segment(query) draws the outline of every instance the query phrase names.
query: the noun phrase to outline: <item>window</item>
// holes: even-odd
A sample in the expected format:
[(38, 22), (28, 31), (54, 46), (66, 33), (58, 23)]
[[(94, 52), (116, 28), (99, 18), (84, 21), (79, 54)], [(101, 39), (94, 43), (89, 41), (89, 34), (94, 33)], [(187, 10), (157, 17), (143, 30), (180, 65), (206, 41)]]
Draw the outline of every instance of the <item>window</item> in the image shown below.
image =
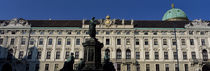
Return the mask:
[(177, 59), (177, 52), (173, 52), (174, 60)]
[(79, 30), (77, 33), (77, 35), (81, 34)]
[(40, 35), (44, 35), (44, 31), (40, 31)]
[(52, 39), (51, 37), (48, 41), (48, 45), (52, 45), (53, 40)]
[(183, 52), (183, 60), (187, 60), (187, 52)]
[(137, 46), (138, 44), (139, 46), (139, 39), (135, 39), (136, 41), (135, 40)]
[(49, 64), (45, 64), (45, 71), (49, 71)]
[(193, 35), (193, 31), (189, 31), (189, 35)]
[(10, 42), (10, 45), (14, 45), (15, 39), (13, 37)]
[(153, 32), (153, 35), (157, 35), (157, 32)]
[(70, 51), (66, 51), (65, 59), (68, 59), (70, 55)]
[(130, 39), (127, 38), (126, 41), (126, 45), (130, 45)]
[(160, 71), (159, 64), (156, 64), (156, 71)]
[(58, 34), (61, 35), (62, 33), (62, 31), (58, 31)]
[(134, 32), (135, 35), (139, 35), (139, 32), (137, 31)]
[(30, 50), (29, 49), (28, 56), (27, 55), (28, 59), (32, 59), (33, 52), (34, 51)]
[(150, 71), (150, 65), (148, 64), (146, 64), (146, 71)]
[(186, 45), (185, 40), (186, 39), (181, 39), (181, 41), (182, 45)]
[(127, 64), (127, 71), (131, 71), (130, 68), (130, 64)]
[(62, 40), (63, 39), (59, 38), (57, 44), (57, 45), (61, 45), (62, 44)]
[(58, 69), (59, 65), (57, 64), (55, 64), (54, 70), (57, 71), (58, 71)]
[(25, 45), (26, 39), (27, 38), (21, 38), (21, 45)]
[(190, 39), (190, 45), (194, 45), (194, 40), (192, 39)]
[(79, 52), (77, 50), (75, 53), (75, 59), (79, 59)]
[(3, 38), (0, 38), (0, 45), (4, 44), (3, 43)]
[(117, 71), (121, 71), (121, 64), (117, 64)]
[(144, 35), (148, 35), (148, 32), (144, 32)]
[(169, 64), (165, 64), (165, 71), (169, 71)]
[(136, 67), (136, 71), (140, 71), (140, 64), (137, 64)]
[(33, 38), (31, 39), (30, 40), (30, 45), (34, 45), (35, 40)]
[(53, 34), (53, 31), (49, 31), (49, 34)]
[(167, 45), (167, 40), (165, 39), (163, 39), (163, 45)]
[(178, 64), (175, 64), (175, 71), (179, 71)]
[(189, 71), (188, 68), (188, 64), (184, 64), (185, 70), (185, 71)]
[(131, 59), (131, 52), (128, 48), (126, 51), (126, 59)]
[(0, 30), (0, 34), (4, 34), (4, 30)]
[(149, 57), (149, 52), (145, 52), (145, 59), (147, 59), (148, 61)]
[(76, 39), (76, 45), (80, 45), (80, 39)]
[(72, 33), (68, 31), (67, 34), (70, 35)]
[(108, 53), (108, 57), (110, 58), (110, 51), (111, 50), (107, 49), (105, 50), (105, 54)]
[(109, 35), (111, 33), (108, 31), (106, 31), (106, 35)]
[(16, 32), (14, 31), (12, 31), (11, 34), (16, 34)]
[(140, 52), (136, 52), (136, 59), (140, 59)]
[(178, 44), (176, 42), (176, 39), (172, 39), (172, 44), (174, 45)]
[(191, 52), (192, 58), (192, 59), (196, 59), (196, 53), (195, 52)]
[(201, 30), (200, 35), (205, 35), (205, 33), (206, 32), (202, 31)]
[(42, 55), (41, 51), (38, 51), (37, 54), (37, 59), (41, 59), (41, 53)]
[(51, 57), (51, 51), (47, 51), (47, 54), (46, 59), (50, 59)]
[(56, 54), (56, 59), (60, 59), (60, 51), (57, 51)]
[(21, 51), (19, 53), (19, 57), (17, 58), (22, 59), (23, 57), (23, 53), (25, 52)]
[(154, 39), (154, 45), (158, 45), (158, 40), (156, 39)]
[(205, 39), (201, 39), (201, 45), (205, 45)]
[(35, 71), (39, 71), (39, 67), (40, 68), (38, 63), (37, 65), (36, 63), (35, 70)]
[(35, 34), (35, 30), (31, 31), (31, 34), (34, 35)]
[(208, 61), (208, 54), (207, 50), (203, 49), (205, 50), (202, 50), (203, 60), (204, 61)]
[(117, 54), (116, 58), (118, 59), (121, 59), (121, 50), (119, 49), (117, 49), (117, 53), (116, 56)]
[(157, 52), (153, 53), (155, 54), (155, 59), (158, 60), (159, 58), (159, 53)]
[(39, 41), (39, 45), (43, 45), (43, 38), (40, 38)]
[(145, 41), (145, 45), (148, 45), (148, 39), (144, 39)]
[(117, 45), (121, 45), (121, 39), (117, 39)]
[(168, 52), (164, 52), (164, 59), (167, 60), (168, 60)]
[(130, 34), (129, 30), (127, 33), (126, 31), (126, 35), (129, 35)]
[(71, 38), (67, 39), (67, 43), (65, 44), (70, 45), (71, 43), (71, 39), (69, 39)]
[(110, 45), (110, 39), (106, 39), (106, 45)]

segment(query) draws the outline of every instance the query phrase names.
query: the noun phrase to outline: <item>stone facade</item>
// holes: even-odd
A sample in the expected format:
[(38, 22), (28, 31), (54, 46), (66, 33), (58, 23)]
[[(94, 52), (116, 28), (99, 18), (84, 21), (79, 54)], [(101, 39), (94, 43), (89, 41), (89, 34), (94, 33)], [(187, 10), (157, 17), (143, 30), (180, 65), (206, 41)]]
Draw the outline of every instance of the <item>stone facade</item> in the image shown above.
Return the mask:
[[(0, 71), (5, 63), (11, 63), (13, 70), (20, 71), (34, 71), (38, 68), (38, 71), (56, 71), (62, 68), (64, 63), (72, 51), (75, 56), (75, 67), (81, 57), (82, 59), (84, 50), (82, 44), (87, 38), (90, 38), (88, 34), (88, 25), (87, 20), (80, 20), (81, 24), (81, 27), (73, 26), (67, 27), (57, 26), (38, 26), (34, 23), (29, 20), (28, 21), (21, 19), (13, 19), (13, 20), (1, 22), (0, 31), (0, 69)], [(96, 38), (105, 45), (102, 49), (101, 57), (103, 62), (105, 51), (109, 52), (110, 58), (114, 64), (116, 71), (159, 71), (175, 71), (175, 64), (177, 64), (177, 59), (175, 59), (176, 46), (174, 40), (176, 41), (173, 27), (136, 27), (135, 24), (140, 24), (145, 25), (150, 23), (138, 23), (133, 20), (120, 20), (120, 24), (117, 24), (117, 20), (113, 19), (107, 21), (100, 19), (96, 27), (97, 31)], [(210, 54), (210, 26), (209, 22), (205, 22), (200, 20), (196, 20), (194, 21), (190, 21), (182, 27), (176, 27), (176, 32), (178, 52), (179, 65), (180, 71), (197, 71), (202, 70), (202, 67), (209, 64)], [(12, 63), (6, 59), (9, 53), (13, 55), (14, 62)], [(53, 22), (49, 21), (42, 21), (38, 23), (40, 24), (46, 22), (50, 25), (57, 22)], [(9, 50), (13, 50), (11, 53)], [(68, 24), (71, 25), (71, 23)]]

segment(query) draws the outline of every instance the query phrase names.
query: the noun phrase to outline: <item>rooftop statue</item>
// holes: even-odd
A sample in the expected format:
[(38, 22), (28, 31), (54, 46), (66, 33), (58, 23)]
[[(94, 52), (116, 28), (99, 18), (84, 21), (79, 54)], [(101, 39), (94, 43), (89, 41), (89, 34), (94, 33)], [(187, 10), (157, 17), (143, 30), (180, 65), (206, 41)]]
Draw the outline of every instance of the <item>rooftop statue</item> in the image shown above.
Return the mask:
[(96, 33), (96, 24), (95, 17), (93, 17), (90, 21), (89, 29), (89, 33), (90, 37), (95, 39)]

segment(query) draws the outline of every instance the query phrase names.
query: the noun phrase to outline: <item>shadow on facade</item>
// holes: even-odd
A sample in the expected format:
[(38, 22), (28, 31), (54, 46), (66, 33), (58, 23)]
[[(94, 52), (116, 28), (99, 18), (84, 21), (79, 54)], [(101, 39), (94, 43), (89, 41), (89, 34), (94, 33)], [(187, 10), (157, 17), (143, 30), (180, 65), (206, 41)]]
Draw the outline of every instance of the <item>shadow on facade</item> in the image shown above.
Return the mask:
[[(24, 51), (27, 52), (27, 56), (26, 54), (23, 58), (23, 54), (25, 53), (21, 52), (16, 53), (18, 52), (12, 48), (5, 48), (0, 46), (0, 52), (1, 50), (0, 56), (1, 54), (0, 59), (0, 71), (38, 71), (39, 69), (39, 65), (40, 63), (37, 59), (36, 61), (36, 57), (34, 57), (37, 52), (37, 48), (35, 47), (31, 47), (28, 51)], [(16, 56), (15, 58), (14, 54), (16, 54), (17, 55), (18, 53), (18, 57)]]

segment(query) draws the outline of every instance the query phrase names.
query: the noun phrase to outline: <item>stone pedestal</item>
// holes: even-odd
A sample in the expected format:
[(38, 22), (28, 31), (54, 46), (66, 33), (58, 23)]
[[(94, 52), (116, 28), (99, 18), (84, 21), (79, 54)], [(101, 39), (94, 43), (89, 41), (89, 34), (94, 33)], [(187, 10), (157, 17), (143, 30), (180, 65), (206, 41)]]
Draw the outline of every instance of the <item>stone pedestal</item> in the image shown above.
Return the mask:
[(87, 40), (83, 43), (84, 51), (84, 55), (85, 67), (84, 67), (80, 70), (85, 71), (102, 71), (101, 56), (101, 48), (103, 47), (103, 43), (100, 43), (97, 39), (93, 38), (91, 38)]

